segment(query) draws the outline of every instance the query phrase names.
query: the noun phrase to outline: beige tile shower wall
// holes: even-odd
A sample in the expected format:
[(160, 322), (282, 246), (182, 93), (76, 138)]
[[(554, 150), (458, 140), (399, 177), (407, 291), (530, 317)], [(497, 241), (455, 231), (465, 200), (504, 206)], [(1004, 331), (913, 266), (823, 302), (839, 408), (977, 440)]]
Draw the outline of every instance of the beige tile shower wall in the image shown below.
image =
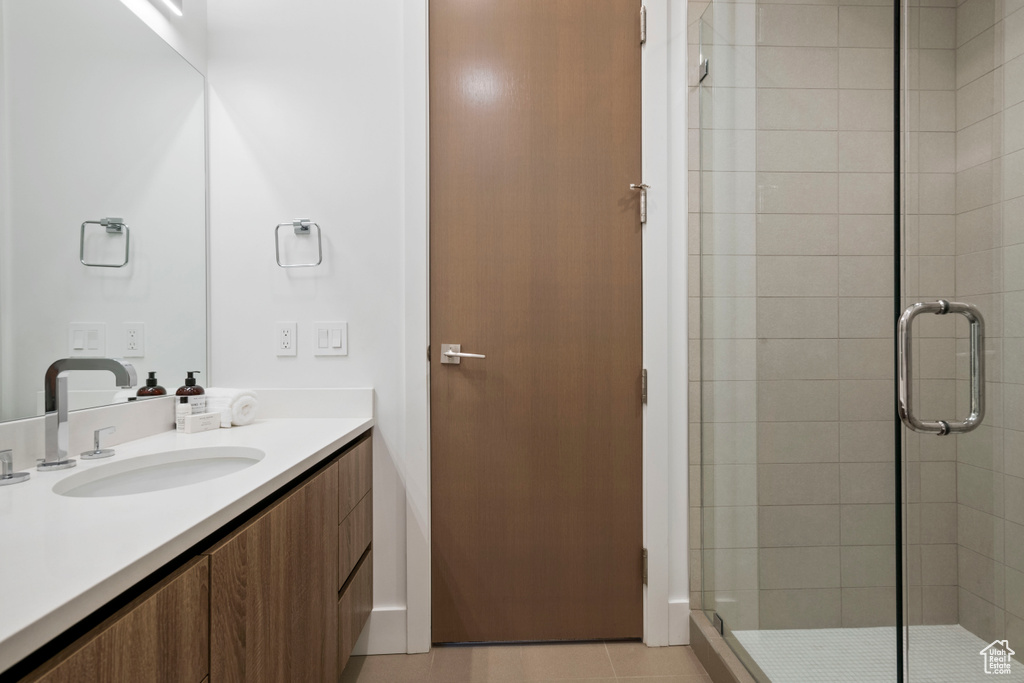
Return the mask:
[(891, 9), (864, 1), (824, 6), (765, 3), (759, 4), (757, 143), (757, 277), (758, 477), (761, 628), (811, 628), (889, 624), (895, 616), (891, 399), (892, 183)]
[[(940, 6), (910, 7), (905, 16), (907, 42), (903, 104), (904, 216), (904, 304), (953, 297), (955, 290), (955, 182), (956, 160), (955, 127), (955, 59), (956, 7)], [(906, 431), (903, 438), (906, 512), (907, 618), (909, 624), (950, 624), (958, 622), (956, 527), (956, 486), (955, 441)], [(951, 318), (928, 317), (915, 322), (914, 370), (917, 411), (929, 420), (955, 414), (956, 321)]]
[[(960, 623), (985, 640), (1003, 638), (1024, 643), (1024, 417), (1024, 276), (1024, 101), (1024, 10), (1019, 2), (970, 0), (957, 6), (956, 43), (956, 296), (979, 305), (986, 318), (988, 339), (987, 368), (987, 414), (984, 425), (974, 433), (956, 438), (958, 555), (958, 594)], [(961, 361), (958, 371), (958, 396), (966, 396), (966, 363)], [(961, 359), (967, 353), (966, 339), (959, 338), (957, 350)], [(966, 410), (962, 397), (957, 409)]]
[[(715, 4), (713, 23), (738, 47), (711, 53), (713, 78), (704, 137), (700, 136), (696, 81), (698, 19), (706, 4), (691, 3), (691, 291), (691, 408), (693, 592), (699, 594), (703, 569), (704, 607), (719, 611), (730, 628), (804, 628), (893, 624), (895, 613), (892, 387), (892, 155), (891, 8), (866, 0), (827, 6), (783, 3)], [(943, 237), (946, 251), (926, 246), (912, 265), (915, 289), (953, 291), (955, 80), (943, 76), (941, 66), (955, 64), (955, 11), (924, 12), (929, 28), (920, 32), (929, 62), (917, 81), (923, 121), (945, 135), (936, 153), (919, 154), (915, 212), (914, 236)], [(955, 486), (950, 488), (953, 455), (945, 461), (914, 464), (916, 514), (927, 518), (927, 529), (914, 529), (915, 557), (926, 556), (929, 566), (912, 596), (920, 620), (938, 624), (956, 620)], [(952, 330), (933, 330), (921, 358), (929, 396), (939, 396), (946, 380), (931, 354), (953, 350)], [(705, 505), (703, 567), (699, 550), (701, 473)], [(699, 175), (701, 142), (706, 171)], [(736, 21), (753, 15), (752, 28)], [(704, 206), (703, 245), (699, 211)]]

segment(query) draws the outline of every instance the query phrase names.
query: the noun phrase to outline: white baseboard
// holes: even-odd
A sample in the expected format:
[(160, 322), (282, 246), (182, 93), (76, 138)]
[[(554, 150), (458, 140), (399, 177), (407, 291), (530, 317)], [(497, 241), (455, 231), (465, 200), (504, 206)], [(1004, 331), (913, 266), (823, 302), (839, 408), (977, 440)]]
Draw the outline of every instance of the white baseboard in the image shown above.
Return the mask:
[[(388, 608), (375, 608), (372, 612), (366, 627), (354, 648), (352, 655), (404, 654), (407, 650), (406, 630), (407, 626), (407, 611), (405, 607), (392, 607)], [(669, 602), (669, 645), (686, 645), (690, 643), (689, 621), (690, 609), (688, 599)]]
[(690, 621), (689, 623), (690, 609), (688, 599), (674, 601), (670, 601), (668, 614), (669, 618), (669, 645), (690, 645)]
[(352, 654), (357, 655), (403, 654), (407, 653), (407, 607), (401, 607), (392, 607), (374, 608), (367, 624), (354, 647)]

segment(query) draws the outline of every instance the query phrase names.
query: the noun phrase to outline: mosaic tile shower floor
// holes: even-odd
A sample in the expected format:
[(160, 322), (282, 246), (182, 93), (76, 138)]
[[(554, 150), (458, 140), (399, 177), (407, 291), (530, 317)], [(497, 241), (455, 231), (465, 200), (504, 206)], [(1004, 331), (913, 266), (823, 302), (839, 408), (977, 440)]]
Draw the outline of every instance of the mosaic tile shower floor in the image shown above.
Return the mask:
[[(734, 635), (773, 683), (819, 683), (824, 680), (833, 683), (892, 683), (895, 679), (894, 629), (890, 627), (829, 629), (734, 631)], [(959, 625), (911, 626), (909, 640), (909, 683), (942, 683), (1001, 682), (1024, 683), (1024, 643), (1019, 644), (1020, 654), (1013, 658), (1009, 674), (997, 675), (985, 674), (984, 657), (979, 653), (988, 644)]]

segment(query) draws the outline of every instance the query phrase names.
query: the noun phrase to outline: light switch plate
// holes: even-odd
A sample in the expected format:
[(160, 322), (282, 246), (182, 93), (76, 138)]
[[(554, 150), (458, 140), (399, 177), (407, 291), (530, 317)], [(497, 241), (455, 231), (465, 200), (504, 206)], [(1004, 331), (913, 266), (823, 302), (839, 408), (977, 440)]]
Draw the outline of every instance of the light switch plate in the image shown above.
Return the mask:
[(312, 326), (312, 340), (313, 356), (346, 356), (348, 352), (348, 322), (314, 322)]
[(106, 347), (106, 323), (69, 323), (69, 357), (103, 357), (107, 356)]
[(296, 342), (297, 332), (297, 323), (293, 322), (276, 322), (274, 328), (275, 332), (274, 341), (275, 354), (278, 356), (297, 356), (297, 346)]

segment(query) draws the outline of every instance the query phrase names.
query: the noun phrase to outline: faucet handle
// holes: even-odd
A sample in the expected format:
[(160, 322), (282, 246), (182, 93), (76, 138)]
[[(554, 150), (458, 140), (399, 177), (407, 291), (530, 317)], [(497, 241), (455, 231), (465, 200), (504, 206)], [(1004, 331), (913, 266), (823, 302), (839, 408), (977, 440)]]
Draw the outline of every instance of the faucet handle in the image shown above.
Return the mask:
[(10, 485), (23, 482), (29, 479), (31, 473), (25, 472), (13, 472), (13, 451), (10, 449), (0, 451), (0, 486)]
[(116, 432), (116, 426), (108, 426), (94, 431), (94, 449), (91, 451), (85, 451), (80, 454), (83, 460), (101, 459), (113, 456), (115, 453), (114, 449), (101, 449), (100, 442), (100, 438), (102, 434)]

